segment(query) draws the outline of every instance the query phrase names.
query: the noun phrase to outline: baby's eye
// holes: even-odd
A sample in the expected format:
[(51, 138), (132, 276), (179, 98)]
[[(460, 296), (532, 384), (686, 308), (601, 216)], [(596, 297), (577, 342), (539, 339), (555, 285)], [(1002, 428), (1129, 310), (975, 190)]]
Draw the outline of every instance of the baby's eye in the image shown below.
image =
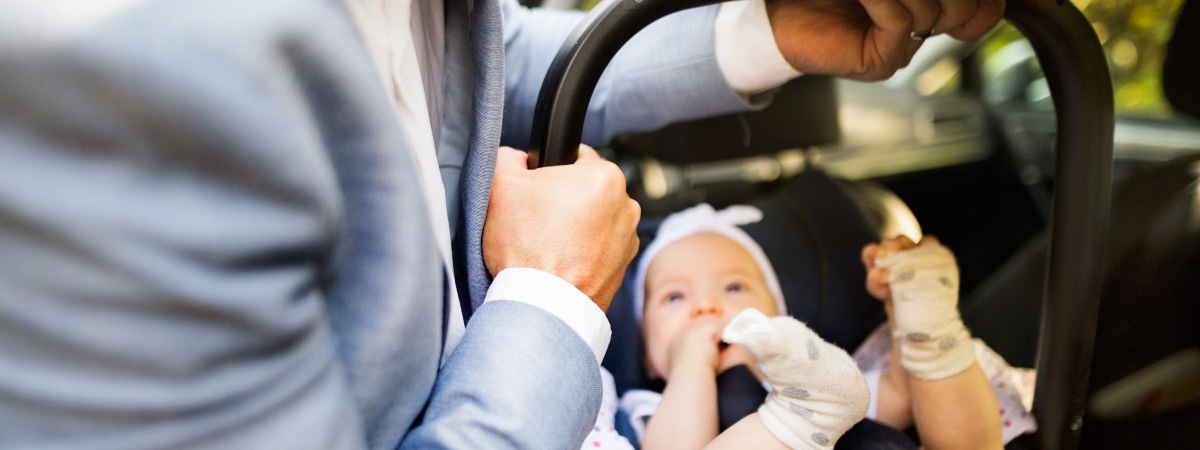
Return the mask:
[(735, 293), (743, 291), (743, 284), (735, 282), (728, 285), (724, 290), (729, 293)]
[(683, 299), (683, 295), (680, 293), (670, 293), (665, 297), (664, 301), (668, 303), (678, 301)]

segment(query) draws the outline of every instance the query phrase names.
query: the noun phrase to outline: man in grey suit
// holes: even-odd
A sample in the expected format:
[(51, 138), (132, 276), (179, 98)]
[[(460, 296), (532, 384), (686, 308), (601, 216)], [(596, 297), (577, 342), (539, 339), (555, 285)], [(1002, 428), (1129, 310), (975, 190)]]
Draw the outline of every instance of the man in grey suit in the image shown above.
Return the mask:
[[(396, 447), (563, 448), (578, 446), (598, 411), (600, 383), (597, 368), (609, 335), (603, 312), (636, 246), (637, 205), (624, 195), (621, 173), (586, 149), (574, 166), (534, 171), (524, 167), (524, 155), (499, 144), (522, 145), (540, 76), (577, 15), (523, 10), (512, 1), (144, 0), (27, 2), (4, 0), (0, 13), (0, 447), (109, 448), (392, 448)], [(966, 0), (863, 0), (863, 6), (832, 0), (813, 1), (708, 9), (682, 13), (650, 29), (615, 61), (594, 99), (585, 139), (596, 143), (622, 131), (651, 128), (676, 120), (761, 106), (757, 91), (783, 81), (728, 69), (740, 45), (713, 35), (745, 23), (773, 23), (769, 55), (755, 64), (775, 66), (783, 78), (807, 71), (880, 79), (906, 63), (929, 31), (976, 37), (996, 21), (1003, 2)], [(810, 45), (813, 36), (830, 36), (852, 51)], [(763, 40), (740, 36), (743, 49)]]

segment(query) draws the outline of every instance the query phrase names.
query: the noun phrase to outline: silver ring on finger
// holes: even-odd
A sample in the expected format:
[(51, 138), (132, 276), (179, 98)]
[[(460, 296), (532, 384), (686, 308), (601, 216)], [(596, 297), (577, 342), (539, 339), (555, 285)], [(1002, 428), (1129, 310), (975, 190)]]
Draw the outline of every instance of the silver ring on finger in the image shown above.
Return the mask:
[(910, 41), (922, 41), (932, 36), (934, 31), (930, 30), (929, 32), (921, 33), (914, 32), (910, 32), (909, 37)]

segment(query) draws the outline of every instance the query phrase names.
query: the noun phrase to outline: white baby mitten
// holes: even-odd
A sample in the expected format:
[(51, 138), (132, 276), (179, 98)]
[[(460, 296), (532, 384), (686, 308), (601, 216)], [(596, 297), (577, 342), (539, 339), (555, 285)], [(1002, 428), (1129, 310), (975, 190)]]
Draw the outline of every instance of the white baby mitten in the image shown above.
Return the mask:
[(804, 324), (789, 316), (767, 317), (759, 311), (751, 308), (739, 313), (723, 331), (722, 338), (726, 343), (743, 345), (756, 356), (758, 367), (773, 390), (758, 411), (763, 423), (770, 432), (792, 449), (830, 449), (845, 432), (864, 417), (870, 403), (870, 394), (863, 376), (852, 359), (845, 351), (823, 340)]
[(957, 306), (959, 281), (958, 271), (954, 257), (948, 249), (937, 243), (926, 243), (912, 249), (888, 254), (876, 260), (876, 266), (888, 269), (895, 329), (893, 335), (900, 342), (901, 362), (911, 375), (921, 380), (939, 380), (958, 374), (970, 366), (976, 360), (971, 338), (960, 317)]

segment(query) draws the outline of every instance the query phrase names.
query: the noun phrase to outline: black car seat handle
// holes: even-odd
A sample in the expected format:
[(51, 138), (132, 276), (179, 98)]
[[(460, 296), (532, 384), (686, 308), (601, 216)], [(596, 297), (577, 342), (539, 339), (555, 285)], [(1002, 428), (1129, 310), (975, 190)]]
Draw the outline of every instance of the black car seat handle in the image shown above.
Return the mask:
[[(1111, 78), (1098, 38), (1086, 19), (1072, 3), (1060, 0), (1007, 0), (1006, 18), (1029, 38), (1045, 74), (1057, 112), (1055, 196), (1048, 275), (1038, 353), (1038, 373), (1034, 409), (1039, 421), (1039, 444), (1042, 449), (1070, 449), (1077, 448), (1085, 410), (1103, 273), (1112, 176), (1112, 155), (1114, 123)], [(548, 69), (535, 109), (530, 149), (539, 156), (539, 167), (573, 163), (577, 157), (587, 107), (601, 74), (617, 51), (636, 33), (659, 18), (684, 9), (717, 3), (722, 0), (608, 0), (593, 10), (571, 34)]]
[(656, 20), (678, 11), (721, 2), (727, 0), (607, 0), (596, 6), (570, 34), (549, 67), (535, 107), (529, 151), (538, 156), (538, 167), (573, 164), (577, 158), (587, 106), (603, 71), (621, 47), (638, 32)]
[(1057, 123), (1054, 198), (1048, 273), (1039, 342), (1034, 408), (1039, 424), (1038, 441), (1041, 449), (1073, 449), (1078, 447), (1084, 418), (1104, 272), (1105, 251), (1111, 198), (1114, 124), (1114, 106), (1111, 77), (1100, 42), (1088, 21), (1072, 3), (1053, 0), (1008, 0), (1006, 16), (1030, 41), (1045, 75), (1054, 104)]

